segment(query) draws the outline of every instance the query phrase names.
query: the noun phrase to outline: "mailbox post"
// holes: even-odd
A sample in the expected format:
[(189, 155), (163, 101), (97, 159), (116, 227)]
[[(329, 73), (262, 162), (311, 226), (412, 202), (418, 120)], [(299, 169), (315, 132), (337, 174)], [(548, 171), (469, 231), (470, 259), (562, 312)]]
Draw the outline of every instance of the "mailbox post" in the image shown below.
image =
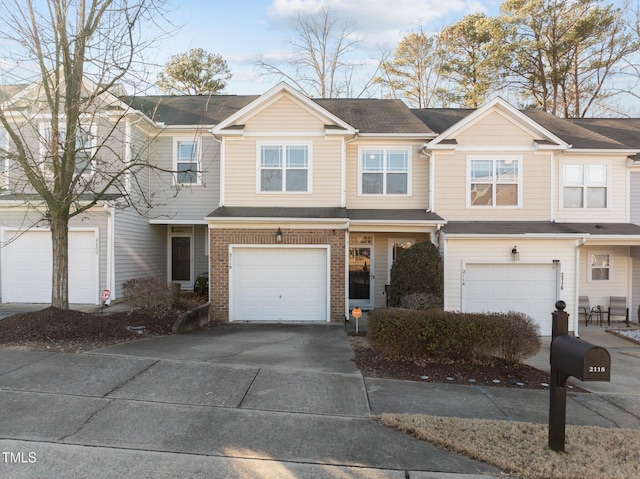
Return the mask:
[(567, 304), (563, 301), (557, 301), (556, 306), (557, 310), (552, 313), (552, 338), (550, 356), (551, 370), (549, 428), (549, 447), (555, 451), (563, 452), (565, 448), (566, 402), (566, 382), (571, 375), (582, 381), (610, 381), (610, 368), (611, 364), (610, 355), (606, 349), (572, 337), (568, 336), (568, 314), (564, 310)]

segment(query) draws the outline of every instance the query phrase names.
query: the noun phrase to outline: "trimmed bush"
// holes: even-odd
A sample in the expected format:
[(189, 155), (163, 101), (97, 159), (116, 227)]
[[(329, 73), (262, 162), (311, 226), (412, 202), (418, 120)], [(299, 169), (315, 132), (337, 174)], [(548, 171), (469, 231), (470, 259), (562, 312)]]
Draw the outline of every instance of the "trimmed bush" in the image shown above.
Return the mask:
[(443, 264), (441, 256), (437, 248), (429, 240), (415, 244), (398, 255), (391, 269), (391, 277), (388, 294), (390, 307), (400, 307), (403, 297), (414, 294), (423, 294), (435, 298), (438, 307), (442, 306), (443, 290)]
[(496, 355), (504, 359), (507, 364), (516, 364), (520, 362), (524, 359), (537, 353), (541, 349), (540, 329), (538, 324), (529, 316), (523, 313), (512, 311), (498, 315), (500, 318), (500, 327), (497, 337), (497, 344)]
[(174, 297), (174, 292), (171, 284), (164, 280), (157, 278), (136, 278), (123, 282), (123, 288), (124, 300), (132, 309), (136, 309), (148, 312), (157, 312), (171, 308)]
[(447, 359), (454, 361), (479, 362), (485, 357), (496, 355), (509, 363), (516, 363), (538, 351), (540, 346), (540, 339), (537, 335), (537, 326), (532, 319), (520, 313), (509, 312), (505, 314), (495, 313), (489, 314), (450, 312), (437, 309), (423, 310), (412, 310), (395, 308), (373, 310), (368, 316), (368, 336), (371, 346), (381, 354), (395, 360), (421, 360), (429, 358)]
[(418, 310), (437, 309), (442, 308), (442, 299), (439, 297), (432, 294), (424, 293), (413, 293), (403, 297), (400, 303), (400, 307), (408, 309)]

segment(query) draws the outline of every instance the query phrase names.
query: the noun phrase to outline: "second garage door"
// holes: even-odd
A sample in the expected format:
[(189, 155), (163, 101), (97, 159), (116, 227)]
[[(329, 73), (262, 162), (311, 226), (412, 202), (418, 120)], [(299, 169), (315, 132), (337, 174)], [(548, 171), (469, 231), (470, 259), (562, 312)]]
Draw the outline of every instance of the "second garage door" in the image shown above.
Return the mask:
[(554, 309), (557, 296), (557, 266), (550, 264), (520, 264), (516, 265), (508, 264), (468, 264), (465, 269), (465, 275), (463, 283), (463, 310), (467, 312), (506, 312), (511, 310), (524, 313), (534, 318), (539, 325), (543, 336), (551, 335), (551, 313)]
[[(2, 301), (6, 303), (50, 303), (52, 288), (52, 252), (51, 235), (49, 231), (32, 230), (23, 233), (7, 244), (2, 252), (3, 265), (2, 272)], [(96, 304), (99, 293), (98, 289), (96, 239), (96, 233), (92, 231), (69, 231), (69, 303)], [(4, 236), (6, 241), (13, 237), (16, 233), (7, 231)]]
[(328, 321), (328, 248), (271, 248), (233, 247), (231, 253), (230, 286), (230, 320), (236, 321)]

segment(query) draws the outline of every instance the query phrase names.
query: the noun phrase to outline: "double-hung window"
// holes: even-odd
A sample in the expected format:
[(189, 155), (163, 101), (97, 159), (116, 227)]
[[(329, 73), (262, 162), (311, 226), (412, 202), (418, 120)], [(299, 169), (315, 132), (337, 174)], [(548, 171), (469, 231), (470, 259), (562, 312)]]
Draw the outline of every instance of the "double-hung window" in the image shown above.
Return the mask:
[(469, 206), (484, 206), (495, 207), (520, 205), (520, 180), (521, 158), (516, 156), (502, 157), (493, 157), (475, 156), (469, 158), (468, 166), (469, 172)]
[(607, 196), (608, 184), (607, 165), (601, 164), (566, 164), (563, 168), (563, 208), (607, 208)]
[(588, 281), (612, 281), (612, 265), (613, 253), (606, 251), (593, 251), (588, 254)]
[(309, 192), (309, 177), (310, 147), (306, 144), (260, 144), (259, 149), (259, 192)]
[[(90, 126), (84, 126), (82, 125), (77, 128), (74, 154), (76, 174), (87, 175), (92, 175), (94, 171), (93, 157), (95, 152), (96, 140), (95, 129)], [(52, 166), (52, 160), (54, 153), (60, 157), (64, 154), (64, 149), (66, 145), (66, 128), (59, 128), (58, 133), (57, 144), (53, 144), (53, 137), (51, 124), (47, 122), (39, 123), (41, 168), (46, 175), (53, 175)]]
[(176, 183), (184, 185), (196, 185), (200, 184), (200, 142), (198, 138), (189, 137), (187, 138), (174, 138), (174, 166), (176, 173)]
[(409, 172), (410, 154), (409, 149), (404, 148), (402, 149), (363, 149), (360, 153), (360, 168), (361, 172), (360, 191), (362, 195), (409, 195)]

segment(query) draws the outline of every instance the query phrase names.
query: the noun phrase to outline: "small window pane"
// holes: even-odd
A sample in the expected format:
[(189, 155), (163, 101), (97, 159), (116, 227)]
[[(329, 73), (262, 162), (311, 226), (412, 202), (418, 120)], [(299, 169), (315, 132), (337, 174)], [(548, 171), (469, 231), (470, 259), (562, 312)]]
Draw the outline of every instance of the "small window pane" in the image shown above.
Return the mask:
[(576, 185), (580, 186), (584, 184), (583, 165), (565, 165), (564, 170), (564, 185)]
[(282, 168), (282, 151), (281, 147), (277, 146), (261, 146), (261, 167)]
[(475, 160), (471, 162), (471, 176), (472, 182), (491, 182), (493, 178), (493, 160)]
[(583, 208), (583, 188), (577, 187), (564, 187), (564, 193), (563, 206), (566, 208)]
[(587, 170), (587, 184), (591, 186), (606, 186), (607, 182), (607, 173), (605, 165), (588, 165)]
[(285, 166), (293, 168), (307, 168), (308, 164), (307, 146), (287, 146), (287, 162)]
[(282, 170), (268, 169), (262, 169), (261, 172), (261, 191), (282, 191)]
[(197, 163), (180, 163), (177, 165), (178, 169), (178, 182), (180, 183), (193, 184), (197, 183)]
[(514, 160), (499, 160), (496, 164), (496, 180), (499, 182), (518, 182), (518, 162)]
[(407, 173), (389, 173), (387, 176), (387, 194), (407, 194)]
[(496, 205), (501, 206), (513, 206), (517, 205), (517, 184), (497, 184), (496, 187)]
[(307, 170), (288, 170), (286, 176), (286, 191), (307, 191)]
[(362, 190), (363, 194), (383, 194), (383, 173), (367, 173), (363, 174), (362, 181)]
[(586, 197), (587, 204), (587, 208), (606, 208), (606, 188), (602, 187), (596, 187), (594, 188), (587, 188), (587, 199)]
[(492, 184), (471, 184), (471, 204), (474, 205), (487, 206), (491, 206), (493, 202), (492, 196), (493, 194)]
[(197, 143), (192, 141), (179, 141), (177, 145), (177, 157), (178, 161), (190, 161), (197, 158)]
[(389, 151), (388, 156), (388, 171), (393, 172), (408, 172), (408, 156), (407, 151), (402, 150), (400, 151)]
[(378, 171), (383, 171), (383, 151), (379, 150), (369, 150), (364, 152), (363, 153), (363, 171), (367, 172)]

